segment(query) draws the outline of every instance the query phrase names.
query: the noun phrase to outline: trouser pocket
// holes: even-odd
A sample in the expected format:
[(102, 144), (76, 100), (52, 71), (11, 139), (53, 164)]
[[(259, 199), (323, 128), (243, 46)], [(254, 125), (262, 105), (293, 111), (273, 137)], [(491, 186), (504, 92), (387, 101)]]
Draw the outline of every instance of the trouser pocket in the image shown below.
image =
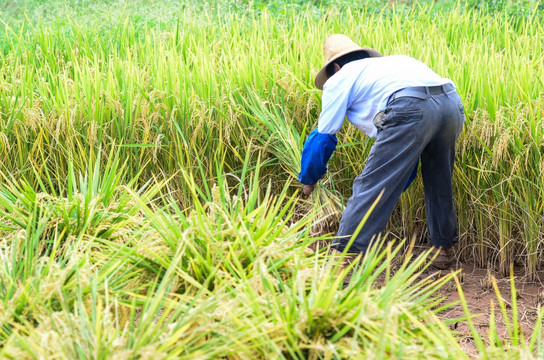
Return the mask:
[(383, 124), (386, 117), (386, 115), (384, 111), (381, 111), (376, 114), (373, 120), (373, 123), (376, 128), (377, 128), (378, 132), (379, 134), (383, 128)]

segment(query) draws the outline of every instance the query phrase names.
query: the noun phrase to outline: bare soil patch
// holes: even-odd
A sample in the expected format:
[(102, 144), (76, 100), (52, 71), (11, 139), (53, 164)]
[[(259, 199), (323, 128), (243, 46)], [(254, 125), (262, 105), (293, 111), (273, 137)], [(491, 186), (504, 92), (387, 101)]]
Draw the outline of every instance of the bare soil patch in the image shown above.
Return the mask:
[[(510, 338), (507, 325), (507, 321), (512, 325), (512, 308), (517, 306), (518, 322), (526, 340), (530, 337), (537, 319), (538, 306), (544, 305), (544, 273), (539, 273), (536, 281), (529, 281), (523, 269), (514, 269), (515, 294), (516, 304), (513, 304), (511, 290), (511, 277), (505, 277), (494, 271), (477, 267), (474, 263), (458, 263), (457, 268), (461, 270), (459, 276), (461, 287), (476, 329), (483, 339), (489, 339), (490, 322), (492, 318), (492, 312), (494, 312), (495, 322), (495, 328), (500, 338), (507, 342)], [(450, 328), (458, 333), (460, 339), (460, 343), (468, 354), (476, 354), (476, 346), (467, 321), (458, 321), (451, 324)], [(449, 282), (438, 293), (446, 298), (446, 302), (451, 303), (461, 300), (455, 282)], [(464, 317), (465, 313), (461, 304), (458, 304), (438, 315), (442, 320), (449, 320)], [(493, 286), (493, 278), (496, 282), (500, 295), (506, 306), (508, 317), (506, 322), (499, 307), (498, 296)], [(435, 272), (437, 276), (445, 274), (444, 272)], [(433, 270), (429, 269), (427, 274), (433, 274)]]
[[(421, 274), (421, 278), (434, 277), (438, 278), (446, 275), (452, 271), (459, 271), (458, 277), (475, 329), (487, 345), (489, 341), (489, 333), (493, 312), (496, 332), (503, 343), (508, 343), (510, 338), (508, 331), (507, 322), (512, 326), (512, 314), (513, 304), (511, 292), (511, 278), (502, 275), (497, 271), (480, 267), (472, 261), (457, 261), (456, 268), (449, 271), (437, 270), (430, 267)], [(540, 271), (534, 281), (529, 281), (526, 271), (521, 267), (513, 269), (513, 277), (516, 293), (515, 299), (516, 303), (518, 322), (526, 340), (530, 338), (538, 318), (538, 307), (544, 307), (544, 271)], [(450, 328), (455, 331), (464, 350), (470, 355), (478, 355), (475, 342), (467, 320), (459, 320), (449, 324)], [(452, 280), (440, 289), (437, 295), (445, 297), (443, 304), (450, 304), (459, 302), (460, 298), (456, 283)], [(462, 304), (459, 303), (438, 314), (439, 319), (446, 321), (467, 317)], [(505, 321), (499, 305), (498, 296), (493, 286), (493, 281), (496, 282), (501, 298), (506, 306), (508, 319)], [(415, 245), (411, 253), (416, 256), (429, 249), (428, 245)], [(316, 250), (330, 244), (326, 241), (314, 245)], [(384, 280), (380, 275), (378, 282)], [(350, 275), (345, 280), (349, 281)], [(406, 244), (406, 250), (410, 246)]]

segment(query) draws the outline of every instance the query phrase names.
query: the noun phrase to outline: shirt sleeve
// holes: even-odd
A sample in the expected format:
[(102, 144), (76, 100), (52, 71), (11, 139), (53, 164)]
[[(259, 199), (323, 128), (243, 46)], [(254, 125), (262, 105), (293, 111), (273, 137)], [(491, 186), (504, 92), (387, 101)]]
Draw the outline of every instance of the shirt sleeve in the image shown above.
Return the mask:
[(335, 134), (341, 129), (348, 109), (352, 102), (350, 96), (355, 79), (351, 73), (340, 71), (329, 79), (324, 86), (322, 100), (322, 108), (319, 119), (318, 126), (318, 131), (323, 134)]
[(318, 128), (311, 133), (306, 141), (302, 153), (301, 166), (301, 170), (299, 174), (299, 182), (308, 185), (314, 185), (327, 171), (327, 163), (336, 148), (337, 142), (337, 138), (335, 134), (341, 129), (348, 109), (350, 105), (350, 93), (355, 79), (349, 72), (345, 72), (340, 71), (329, 79), (325, 84), (323, 91), (322, 104), (322, 110), (319, 117)]
[(413, 170), (408, 181), (403, 190), (403, 192), (407, 190), (411, 184), (415, 179), (417, 176), (418, 169), (419, 165), (419, 162), (417, 162), (414, 169)]
[(326, 134), (322, 134), (316, 128), (308, 137), (306, 141), (302, 152), (301, 169), (298, 179), (300, 183), (308, 185), (314, 185), (320, 180), (327, 171), (327, 167), (326, 165), (336, 147), (337, 143), (336, 135)]

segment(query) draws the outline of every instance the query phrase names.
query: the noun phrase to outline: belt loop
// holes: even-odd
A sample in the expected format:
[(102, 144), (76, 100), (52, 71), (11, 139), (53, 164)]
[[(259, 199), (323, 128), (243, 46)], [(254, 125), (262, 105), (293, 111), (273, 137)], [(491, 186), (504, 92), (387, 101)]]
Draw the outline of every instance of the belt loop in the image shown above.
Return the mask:
[(389, 103), (393, 101), (396, 97), (396, 93), (399, 91), (396, 91), (392, 93), (387, 100), (387, 105), (389, 105)]
[(425, 91), (428, 97), (429, 97), (431, 96), (430, 91), (428, 86), (423, 87), (425, 88)]

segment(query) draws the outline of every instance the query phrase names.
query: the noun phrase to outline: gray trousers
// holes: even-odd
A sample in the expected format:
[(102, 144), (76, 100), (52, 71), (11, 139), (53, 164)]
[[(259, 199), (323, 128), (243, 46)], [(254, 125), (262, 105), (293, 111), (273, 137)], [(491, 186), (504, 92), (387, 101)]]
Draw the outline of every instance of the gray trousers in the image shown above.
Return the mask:
[(425, 99), (406, 97), (397, 98), (388, 104), (383, 121), (378, 126), (378, 135), (369, 155), (363, 172), (354, 179), (352, 196), (347, 203), (333, 247), (341, 251), (347, 246), (352, 236), (363, 218), (382, 191), (382, 196), (350, 246), (349, 252), (365, 252), (377, 234), (383, 231), (408, 181), (413, 170), (421, 159), (421, 171), (423, 180), (429, 243), (439, 248), (449, 248), (458, 241), (457, 222), (452, 193), (452, 177), (455, 153), (455, 143), (464, 123), (464, 109), (460, 98), (455, 90), (447, 93), (429, 96)]

